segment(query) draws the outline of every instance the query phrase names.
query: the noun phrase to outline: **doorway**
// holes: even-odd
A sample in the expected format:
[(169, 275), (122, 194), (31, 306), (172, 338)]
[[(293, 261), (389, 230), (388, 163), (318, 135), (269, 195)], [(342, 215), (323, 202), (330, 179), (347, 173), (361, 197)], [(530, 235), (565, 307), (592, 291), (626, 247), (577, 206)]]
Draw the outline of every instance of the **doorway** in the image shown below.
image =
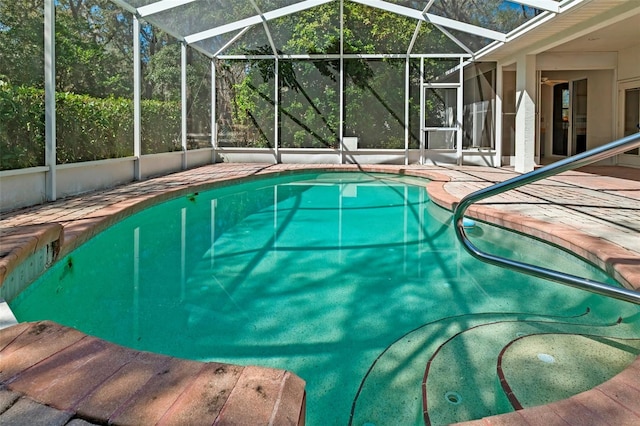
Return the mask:
[[(624, 111), (623, 136), (629, 136), (640, 131), (640, 87), (633, 88), (627, 89), (624, 92)], [(636, 147), (635, 149), (627, 152), (624, 154), (638, 155), (640, 150)]]
[(552, 154), (555, 156), (571, 156), (586, 151), (587, 147), (587, 79), (576, 80), (576, 81), (560, 83), (553, 86), (553, 121)]
[(458, 107), (459, 88), (458, 85), (441, 85), (429, 85), (424, 88), (423, 104), (422, 108), (423, 112), (423, 145), (426, 150), (457, 150), (457, 145), (459, 128)]

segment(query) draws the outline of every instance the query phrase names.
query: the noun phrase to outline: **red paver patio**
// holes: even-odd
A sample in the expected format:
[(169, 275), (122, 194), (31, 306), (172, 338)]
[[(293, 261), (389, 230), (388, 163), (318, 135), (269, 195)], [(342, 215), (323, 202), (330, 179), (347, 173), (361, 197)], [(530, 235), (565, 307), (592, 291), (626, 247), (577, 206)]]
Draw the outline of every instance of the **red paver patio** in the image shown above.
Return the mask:
[(0, 367), (3, 389), (11, 391), (14, 396), (26, 395), (29, 400), (68, 414), (63, 423), (74, 417), (102, 424), (129, 425), (143, 425), (282, 424), (295, 425), (304, 424), (305, 393), (303, 380), (286, 371), (259, 367), (242, 367), (212, 362), (208, 363), (184, 360), (125, 348), (48, 321), (33, 323), (24, 323), (0, 330)]

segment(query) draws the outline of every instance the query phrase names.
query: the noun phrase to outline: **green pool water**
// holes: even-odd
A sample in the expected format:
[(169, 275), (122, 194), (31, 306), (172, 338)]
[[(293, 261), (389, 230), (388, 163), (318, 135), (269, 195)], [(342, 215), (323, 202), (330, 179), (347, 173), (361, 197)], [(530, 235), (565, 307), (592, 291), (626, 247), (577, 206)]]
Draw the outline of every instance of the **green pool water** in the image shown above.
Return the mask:
[[(291, 370), (307, 382), (307, 425), (382, 425), (445, 424), (514, 410), (496, 376), (496, 361), (504, 353), (505, 374), (516, 389), (530, 389), (525, 382), (536, 368), (546, 368), (549, 359), (558, 360), (553, 366), (571, 365), (571, 347), (579, 347), (584, 376), (574, 384), (551, 385), (532, 396), (530, 390), (522, 393), (522, 399), (561, 398), (586, 389), (625, 367), (637, 354), (637, 306), (479, 263), (465, 252), (455, 240), (450, 213), (434, 205), (427, 196), (424, 180), (392, 175), (336, 172), (291, 174), (261, 178), (172, 200), (135, 214), (98, 235), (53, 266), (9, 304), (20, 321), (50, 319), (125, 346), (189, 359), (269, 366)], [(491, 252), (607, 282), (615, 283), (595, 267), (549, 245), (480, 222), (468, 232), (476, 245)], [(602, 358), (588, 356), (587, 344), (576, 345), (576, 336), (598, 338), (598, 351), (610, 351), (608, 370), (595, 375)], [(553, 337), (544, 354), (545, 343), (541, 336)], [(532, 354), (527, 354), (527, 336), (531, 339)]]

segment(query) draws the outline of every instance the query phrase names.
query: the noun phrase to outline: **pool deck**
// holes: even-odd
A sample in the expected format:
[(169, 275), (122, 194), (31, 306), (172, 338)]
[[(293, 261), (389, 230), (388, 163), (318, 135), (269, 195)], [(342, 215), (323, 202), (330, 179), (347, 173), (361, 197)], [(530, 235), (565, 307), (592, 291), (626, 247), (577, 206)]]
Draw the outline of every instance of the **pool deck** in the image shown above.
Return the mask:
[[(224, 365), (224, 380), (219, 379), (221, 364), (188, 361), (126, 349), (50, 322), (13, 325), (0, 331), (0, 423), (33, 424), (36, 418), (48, 425), (128, 424), (304, 424), (304, 382), (287, 371)], [(291, 165), (241, 164), (221, 163), (1, 214), (0, 219), (0, 284), (15, 278), (16, 267), (47, 246), (53, 257), (60, 258), (113, 223), (160, 200), (204, 190), (234, 179), (301, 169), (352, 170), (401, 173), (431, 178), (428, 188), (431, 200), (449, 209), (464, 195), (517, 175), (511, 169), (482, 167)], [(605, 269), (630, 288), (640, 288), (640, 169), (592, 166), (578, 171), (568, 172), (486, 200), (468, 209), (469, 216), (527, 233), (569, 249)], [(623, 372), (591, 390), (559, 402), (468, 422), (467, 426), (494, 425), (610, 425), (640, 424), (640, 357)], [(225, 395), (213, 403), (213, 395)]]

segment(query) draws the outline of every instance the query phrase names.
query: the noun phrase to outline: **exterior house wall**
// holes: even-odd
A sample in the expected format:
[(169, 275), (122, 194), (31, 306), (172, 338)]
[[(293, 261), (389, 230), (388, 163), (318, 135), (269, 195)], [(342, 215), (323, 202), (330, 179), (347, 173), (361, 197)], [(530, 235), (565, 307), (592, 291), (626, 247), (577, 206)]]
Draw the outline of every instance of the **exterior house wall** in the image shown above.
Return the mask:
[[(640, 44), (628, 48), (620, 51), (618, 59), (617, 91), (618, 103), (617, 109), (618, 113), (617, 128), (617, 137), (623, 137), (625, 134), (624, 126), (625, 108), (625, 91), (640, 87)], [(618, 156), (618, 164), (627, 166), (640, 167), (640, 155), (634, 153), (632, 154), (623, 154)]]
[(640, 79), (640, 44), (628, 48), (620, 51), (618, 55), (618, 81), (623, 81), (636, 79)]

